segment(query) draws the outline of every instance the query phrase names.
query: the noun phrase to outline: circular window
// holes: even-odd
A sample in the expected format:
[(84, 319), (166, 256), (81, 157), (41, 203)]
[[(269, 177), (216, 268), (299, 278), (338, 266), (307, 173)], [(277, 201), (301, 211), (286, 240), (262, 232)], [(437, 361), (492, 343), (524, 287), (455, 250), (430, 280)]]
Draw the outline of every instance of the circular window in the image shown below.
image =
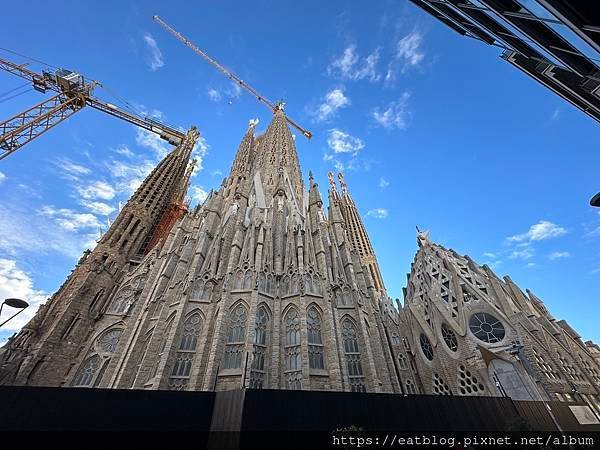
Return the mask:
[(428, 338), (423, 334), (421, 334), (420, 337), (420, 345), (423, 353), (426, 358), (431, 361), (433, 360), (433, 349), (431, 344)]
[(505, 337), (505, 329), (501, 322), (495, 317), (486, 313), (477, 313), (472, 315), (469, 321), (469, 327), (472, 333), (479, 339), (488, 343), (494, 343), (499, 342)]
[(442, 323), (441, 327), (441, 331), (443, 339), (447, 346), (451, 351), (456, 352), (458, 348), (457, 339), (456, 334), (452, 330), (446, 323)]
[(108, 353), (114, 353), (117, 347), (120, 338), (122, 333), (123, 333), (123, 329), (114, 329), (106, 332), (96, 341), (96, 346), (98, 351)]

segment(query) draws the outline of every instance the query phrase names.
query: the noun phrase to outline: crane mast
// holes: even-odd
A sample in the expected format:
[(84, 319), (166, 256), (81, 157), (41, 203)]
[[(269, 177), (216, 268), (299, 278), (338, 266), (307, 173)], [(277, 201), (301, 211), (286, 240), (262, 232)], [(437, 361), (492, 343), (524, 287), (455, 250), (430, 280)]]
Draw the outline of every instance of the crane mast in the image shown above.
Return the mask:
[(179, 144), (184, 137), (183, 133), (159, 122), (132, 114), (92, 96), (93, 89), (99, 84), (95, 81), (86, 82), (83, 76), (69, 70), (61, 69), (54, 72), (43, 71), (42, 74), (29, 70), (25, 65), (19, 65), (0, 58), (0, 69), (30, 81), (34, 89), (42, 93), (49, 91), (55, 92), (53, 96), (22, 112), (0, 123), (0, 160), (5, 158), (29, 142), (65, 120), (86, 106), (99, 110), (157, 134), (163, 139), (174, 145)]
[[(249, 85), (231, 71), (227, 69), (180, 33), (164, 21), (158, 15), (154, 15), (153, 19), (176, 38), (191, 49), (228, 78), (255, 97), (260, 102), (267, 106), (272, 112), (283, 107), (282, 102), (274, 103), (260, 93), (255, 89)], [(286, 116), (287, 122), (303, 134), (308, 139), (312, 139), (312, 133), (304, 128), (288, 117)]]

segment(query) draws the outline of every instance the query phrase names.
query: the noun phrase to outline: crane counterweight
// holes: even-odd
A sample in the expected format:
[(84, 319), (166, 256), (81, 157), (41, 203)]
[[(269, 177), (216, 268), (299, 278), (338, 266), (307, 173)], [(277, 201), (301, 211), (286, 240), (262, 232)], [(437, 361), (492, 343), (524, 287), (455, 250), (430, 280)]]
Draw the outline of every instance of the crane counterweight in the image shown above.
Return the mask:
[(126, 121), (146, 130), (157, 134), (172, 145), (178, 145), (184, 137), (184, 133), (159, 122), (124, 111), (113, 105), (92, 96), (93, 89), (101, 84), (96, 81), (87, 82), (81, 74), (65, 69), (59, 69), (53, 72), (43, 70), (41, 74), (28, 69), (25, 64), (19, 65), (0, 58), (0, 69), (8, 72), (30, 81), (37, 92), (45, 93), (49, 90), (56, 92), (54, 96), (0, 123), (0, 159), (7, 157), (24, 145), (58, 124), (86, 106), (99, 110)]

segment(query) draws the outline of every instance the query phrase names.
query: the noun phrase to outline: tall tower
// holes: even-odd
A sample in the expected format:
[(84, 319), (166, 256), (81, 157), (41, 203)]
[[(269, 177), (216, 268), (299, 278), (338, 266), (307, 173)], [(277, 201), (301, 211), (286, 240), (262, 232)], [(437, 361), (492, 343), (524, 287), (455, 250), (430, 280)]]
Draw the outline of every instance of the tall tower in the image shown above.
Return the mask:
[[(366, 229), (363, 223), (355, 203), (350, 194), (347, 185), (344, 180), (342, 173), (338, 173), (338, 178), (342, 193), (341, 198), (336, 190), (335, 193), (340, 202), (341, 210), (345, 220), (348, 232), (353, 248), (357, 251), (360, 256), (361, 261), (368, 269), (377, 292), (385, 292), (385, 287), (376, 256)], [(329, 179), (333, 179), (333, 174), (331, 174)]]
[(123, 208), (114, 222), (92, 251), (86, 251), (63, 285), (39, 310), (34, 317), (15, 337), (11, 338), (1, 356), (0, 383), (8, 383), (38, 385), (59, 385), (100, 317), (107, 302), (127, 272), (138, 265), (141, 258), (148, 253), (161, 223), (181, 202), (187, 187), (190, 173), (188, 169), (189, 159), (198, 135), (197, 129), (192, 128), (178, 147), (168, 154), (148, 176)]
[[(190, 149), (182, 146), (164, 160), (133, 197), (109, 233), (88, 260), (107, 253), (107, 265), (113, 260), (108, 248), (124, 249), (119, 255), (122, 265), (134, 255), (136, 262), (101, 284), (95, 281), (85, 293), (69, 282), (49, 304), (49, 311), (65, 297), (81, 296), (78, 320), (67, 332), (74, 309), (50, 321), (56, 332), (37, 333), (34, 346), (25, 347), (21, 335), (10, 343), (10, 348), (24, 348), (26, 357), (17, 376), (4, 382), (90, 387), (191, 390), (258, 388), (399, 392), (380, 311), (381, 296), (375, 290), (368, 271), (352, 246), (339, 202), (330, 200), (329, 215), (325, 214), (317, 183), (310, 175), (308, 190), (304, 186), (295, 145), (282, 108), (277, 107), (264, 134), (255, 136), (256, 121), (252, 121), (240, 144), (229, 173), (218, 190), (213, 191), (201, 206), (178, 216), (170, 206), (181, 201)], [(60, 350), (60, 364), (35, 363), (48, 354), (46, 361), (57, 361), (55, 348)], [(135, 234), (139, 228), (150, 231), (142, 237)], [(82, 272), (90, 263), (84, 262), (76, 273)]]

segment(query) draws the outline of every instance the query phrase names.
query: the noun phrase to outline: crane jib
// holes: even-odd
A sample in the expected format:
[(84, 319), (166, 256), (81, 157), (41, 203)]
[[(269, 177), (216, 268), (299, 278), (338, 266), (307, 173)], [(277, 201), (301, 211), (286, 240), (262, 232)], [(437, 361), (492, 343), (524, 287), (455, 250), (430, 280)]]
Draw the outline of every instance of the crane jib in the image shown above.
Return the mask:
[[(259, 102), (264, 104), (273, 111), (283, 108), (281, 102), (275, 104), (259, 93), (254, 89), (233, 73), (224, 67), (176, 30), (164, 21), (157, 15), (154, 15), (153, 19), (167, 31), (205, 60), (228, 78), (238, 83), (240, 87), (244, 89), (255, 97)], [(303, 136), (310, 139), (312, 138), (312, 133), (302, 127), (292, 120), (286, 117), (288, 123), (301, 132)]]

